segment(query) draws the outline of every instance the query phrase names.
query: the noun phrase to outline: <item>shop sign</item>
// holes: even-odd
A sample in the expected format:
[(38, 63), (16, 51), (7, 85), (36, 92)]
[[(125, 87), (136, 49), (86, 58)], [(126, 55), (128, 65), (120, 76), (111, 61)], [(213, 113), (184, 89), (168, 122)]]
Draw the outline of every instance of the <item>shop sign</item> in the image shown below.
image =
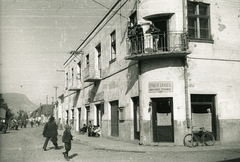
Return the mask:
[(149, 88), (148, 86), (149, 90), (149, 93), (153, 93), (166, 92), (172, 92), (173, 90), (173, 82), (167, 81), (161, 81), (157, 82), (149, 82)]

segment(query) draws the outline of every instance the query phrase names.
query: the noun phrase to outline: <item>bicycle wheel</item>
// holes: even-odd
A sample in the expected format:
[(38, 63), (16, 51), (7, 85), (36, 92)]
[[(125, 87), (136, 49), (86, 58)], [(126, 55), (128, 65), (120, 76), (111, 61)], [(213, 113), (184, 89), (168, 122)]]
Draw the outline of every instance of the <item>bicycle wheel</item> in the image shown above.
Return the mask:
[(202, 139), (203, 143), (205, 143), (206, 146), (213, 146), (215, 142), (215, 138), (211, 132), (207, 132), (202, 135)]
[(188, 134), (184, 137), (183, 144), (184, 142), (184, 146), (192, 147), (196, 147), (198, 143), (197, 140), (196, 136), (194, 134), (192, 137), (192, 134)]

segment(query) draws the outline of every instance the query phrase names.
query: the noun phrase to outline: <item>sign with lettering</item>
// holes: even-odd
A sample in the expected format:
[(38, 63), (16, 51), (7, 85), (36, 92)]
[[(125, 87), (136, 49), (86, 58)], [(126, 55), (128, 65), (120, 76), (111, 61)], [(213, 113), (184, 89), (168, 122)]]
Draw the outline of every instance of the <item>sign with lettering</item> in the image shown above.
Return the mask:
[(160, 81), (158, 82), (149, 82), (149, 93), (153, 93), (166, 92), (172, 92), (173, 90), (173, 82), (167, 81)]

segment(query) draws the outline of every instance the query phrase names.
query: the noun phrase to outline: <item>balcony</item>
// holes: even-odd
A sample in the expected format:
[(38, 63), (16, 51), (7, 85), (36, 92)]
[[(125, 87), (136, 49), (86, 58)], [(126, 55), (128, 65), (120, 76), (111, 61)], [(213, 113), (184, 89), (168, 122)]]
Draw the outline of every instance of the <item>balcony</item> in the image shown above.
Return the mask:
[(68, 88), (68, 91), (77, 91), (82, 89), (82, 85), (79, 74), (77, 77), (73, 79), (69, 79), (70, 85)]
[(84, 70), (84, 82), (93, 82), (101, 80), (100, 69), (98, 67), (94, 66), (87, 66)]
[(163, 33), (146, 34), (142, 36), (136, 36), (129, 38), (127, 38), (127, 57), (124, 58), (127, 60), (141, 60), (159, 58), (181, 57), (185, 57), (187, 55), (191, 53), (188, 49), (188, 44), (187, 33), (181, 32), (165, 32)]

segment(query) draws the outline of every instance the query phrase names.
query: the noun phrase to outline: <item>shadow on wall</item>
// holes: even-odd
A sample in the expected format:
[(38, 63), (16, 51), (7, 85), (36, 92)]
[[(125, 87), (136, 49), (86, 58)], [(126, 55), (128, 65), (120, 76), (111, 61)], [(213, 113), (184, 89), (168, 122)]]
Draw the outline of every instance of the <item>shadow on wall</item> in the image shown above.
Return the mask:
[(92, 85), (92, 89), (88, 92), (90, 92), (89, 97), (89, 102), (95, 101), (94, 100), (94, 99), (96, 95), (96, 93), (97, 93), (99, 88), (100, 82), (95, 82), (93, 87)]
[(131, 61), (129, 64), (129, 66), (127, 76), (127, 89), (125, 93), (126, 94), (131, 90), (134, 85), (138, 80), (138, 63), (137, 65), (135, 61)]

